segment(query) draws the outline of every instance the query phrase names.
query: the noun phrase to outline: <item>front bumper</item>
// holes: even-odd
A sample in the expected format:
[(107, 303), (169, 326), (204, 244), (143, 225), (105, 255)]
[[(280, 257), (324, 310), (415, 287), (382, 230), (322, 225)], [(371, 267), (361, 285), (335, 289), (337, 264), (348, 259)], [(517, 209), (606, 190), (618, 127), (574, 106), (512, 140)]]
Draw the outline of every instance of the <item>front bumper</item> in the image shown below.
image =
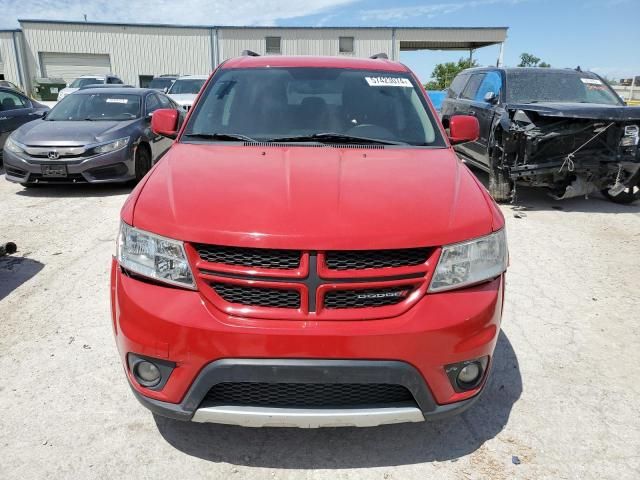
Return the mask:
[[(120, 150), (90, 157), (65, 160), (61, 159), (52, 161), (44, 158), (22, 157), (4, 149), (4, 161), (7, 180), (20, 183), (97, 183), (126, 182), (135, 179), (134, 147), (130, 145)], [(44, 177), (43, 172), (43, 166), (52, 164), (59, 165), (66, 165), (67, 177)]]
[[(485, 356), (492, 357), (499, 332), (503, 298), (503, 278), (461, 290), (426, 295), (410, 309), (397, 317), (372, 320), (265, 320), (234, 317), (220, 311), (198, 292), (157, 285), (126, 276), (114, 260), (112, 267), (111, 295), (113, 324), (117, 345), (131, 386), (140, 402), (155, 413), (177, 419), (256, 426), (291, 426), (308, 427), (350, 425), (365, 426), (437, 418), (462, 411), (474, 402), (486, 382), (487, 373), (475, 390), (455, 391), (444, 369), (445, 365)], [(403, 385), (411, 392), (415, 402), (405, 405), (353, 409), (265, 408), (258, 406), (208, 405), (204, 398), (213, 385), (223, 382), (309, 382), (346, 383), (355, 379), (362, 384), (379, 382)], [(127, 365), (128, 353), (172, 361), (176, 365), (162, 390), (151, 390), (138, 384)]]
[[(419, 422), (428, 419), (442, 418), (465, 411), (477, 400), (478, 395), (452, 404), (437, 405), (419, 372), (408, 363), (395, 361), (268, 359), (225, 359), (211, 362), (200, 372), (180, 404), (159, 401), (146, 397), (133, 389), (136, 398), (146, 407), (157, 414), (179, 420), (187, 420), (255, 427), (289, 427), (310, 428), (348, 426), (365, 427), (408, 422)], [(299, 383), (350, 383), (375, 384), (390, 382), (406, 387), (416, 401), (388, 406), (368, 406), (360, 408), (276, 408), (236, 405), (212, 405), (203, 400), (211, 386), (227, 382)]]

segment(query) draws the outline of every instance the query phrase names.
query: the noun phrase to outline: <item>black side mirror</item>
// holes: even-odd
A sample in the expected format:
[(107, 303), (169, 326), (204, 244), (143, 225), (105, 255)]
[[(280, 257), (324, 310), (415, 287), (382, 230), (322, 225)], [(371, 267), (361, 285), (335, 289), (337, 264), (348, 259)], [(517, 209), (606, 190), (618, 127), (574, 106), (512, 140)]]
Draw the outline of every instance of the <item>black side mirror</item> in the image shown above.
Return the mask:
[(44, 111), (42, 114), (41, 118), (44, 119), (47, 117), (48, 113), (48, 111)]
[(498, 96), (495, 92), (491, 91), (488, 91), (484, 96), (484, 101), (491, 104), (496, 104), (498, 101)]

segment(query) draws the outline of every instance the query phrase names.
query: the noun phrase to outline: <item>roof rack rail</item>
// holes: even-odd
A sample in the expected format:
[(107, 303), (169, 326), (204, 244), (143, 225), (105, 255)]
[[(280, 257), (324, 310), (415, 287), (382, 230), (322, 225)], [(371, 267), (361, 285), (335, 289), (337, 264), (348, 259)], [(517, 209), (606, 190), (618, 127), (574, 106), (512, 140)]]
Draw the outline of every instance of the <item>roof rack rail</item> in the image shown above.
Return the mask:
[(241, 56), (249, 56), (256, 57), (260, 56), (259, 54), (251, 50), (244, 50), (241, 52)]
[(370, 59), (388, 59), (388, 55), (385, 53), (378, 53), (371, 56)]

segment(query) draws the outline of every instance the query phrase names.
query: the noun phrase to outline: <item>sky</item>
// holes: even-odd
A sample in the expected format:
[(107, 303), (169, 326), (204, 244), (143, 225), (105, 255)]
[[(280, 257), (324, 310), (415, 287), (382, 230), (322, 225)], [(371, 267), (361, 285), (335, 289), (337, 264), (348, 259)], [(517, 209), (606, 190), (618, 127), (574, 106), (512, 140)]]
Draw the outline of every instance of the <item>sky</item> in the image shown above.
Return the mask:
[[(640, 73), (640, 0), (335, 0), (151, 0), (140, 1), (132, 0), (0, 0), (0, 28), (18, 28), (17, 19), (39, 19), (82, 20), (85, 13), (89, 21), (210, 25), (319, 26), (367, 26), (472, 27), (503, 26), (509, 28), (504, 59), (507, 66), (517, 66), (521, 52), (531, 53), (554, 66), (588, 69), (612, 79), (627, 78)], [(408, 66), (424, 81), (429, 80), (435, 64), (468, 56), (468, 52), (448, 51), (421, 51), (417, 52), (402, 52), (400, 60)], [(474, 56), (481, 65), (495, 64), (498, 54), (498, 46), (492, 46), (475, 51)]]

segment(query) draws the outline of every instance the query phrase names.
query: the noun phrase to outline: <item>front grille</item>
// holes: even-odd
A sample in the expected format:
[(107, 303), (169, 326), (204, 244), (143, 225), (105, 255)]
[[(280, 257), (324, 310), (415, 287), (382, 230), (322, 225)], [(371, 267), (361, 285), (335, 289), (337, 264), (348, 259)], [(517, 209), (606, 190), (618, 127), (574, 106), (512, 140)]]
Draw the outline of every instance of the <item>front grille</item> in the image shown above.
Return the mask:
[(218, 295), (228, 302), (245, 305), (265, 307), (284, 308), (300, 308), (300, 293), (296, 290), (290, 290), (237, 285), (226, 283), (213, 283), (212, 286)]
[(397, 304), (403, 301), (411, 291), (411, 286), (394, 287), (373, 289), (334, 290), (327, 293), (324, 298), (324, 307), (328, 309), (363, 308), (388, 306)]
[(200, 257), (208, 262), (256, 268), (275, 269), (294, 269), (299, 267), (301, 254), (298, 250), (286, 250), (233, 247), (199, 244), (196, 244), (195, 247)]
[(403, 386), (391, 384), (348, 384), (264, 383), (241, 382), (237, 383), (221, 383), (212, 387), (205, 398), (206, 403), (221, 405), (233, 405), (292, 408), (299, 407), (359, 407), (367, 405), (380, 405), (414, 401), (412, 394)]
[(407, 249), (375, 250), (351, 251), (331, 251), (327, 252), (325, 262), (328, 268), (332, 270), (355, 270), (389, 268), (394, 268), (419, 265), (426, 262), (431, 249), (427, 248), (411, 248)]

